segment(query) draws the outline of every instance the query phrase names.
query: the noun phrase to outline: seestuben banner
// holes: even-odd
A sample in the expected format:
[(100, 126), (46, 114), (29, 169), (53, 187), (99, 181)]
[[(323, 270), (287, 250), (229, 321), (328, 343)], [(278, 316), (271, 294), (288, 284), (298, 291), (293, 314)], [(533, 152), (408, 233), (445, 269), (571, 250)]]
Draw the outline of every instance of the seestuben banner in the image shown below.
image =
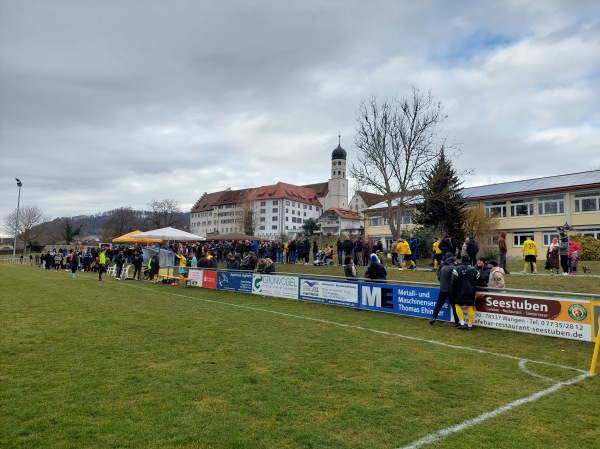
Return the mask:
[(584, 341), (592, 341), (591, 316), (591, 304), (587, 301), (579, 301), (500, 294), (477, 294), (474, 325), (499, 329)]

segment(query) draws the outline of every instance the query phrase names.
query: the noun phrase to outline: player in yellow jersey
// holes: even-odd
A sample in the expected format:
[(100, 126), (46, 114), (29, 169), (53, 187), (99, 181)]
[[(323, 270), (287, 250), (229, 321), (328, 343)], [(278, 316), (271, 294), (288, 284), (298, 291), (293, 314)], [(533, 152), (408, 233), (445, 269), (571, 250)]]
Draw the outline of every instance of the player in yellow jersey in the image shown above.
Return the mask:
[(441, 263), (442, 259), (442, 253), (440, 247), (439, 249), (439, 245), (441, 241), (441, 237), (437, 237), (435, 241), (433, 243), (432, 248), (434, 259), (433, 264), (434, 270), (437, 270), (438, 265)]
[(527, 273), (527, 268), (529, 263), (532, 274), (537, 274), (537, 246), (531, 235), (527, 237), (523, 244), (523, 248), (522, 252), (524, 259), (524, 268), (523, 273)]
[(404, 239), (400, 238), (397, 243), (396, 247), (398, 268), (399, 270), (403, 270), (405, 253)]
[(416, 269), (416, 265), (414, 261), (412, 259), (412, 252), (410, 248), (409, 242), (405, 239), (401, 239), (403, 240), (404, 250), (404, 259), (403, 268), (408, 262), (408, 266), (409, 265), (407, 269)]

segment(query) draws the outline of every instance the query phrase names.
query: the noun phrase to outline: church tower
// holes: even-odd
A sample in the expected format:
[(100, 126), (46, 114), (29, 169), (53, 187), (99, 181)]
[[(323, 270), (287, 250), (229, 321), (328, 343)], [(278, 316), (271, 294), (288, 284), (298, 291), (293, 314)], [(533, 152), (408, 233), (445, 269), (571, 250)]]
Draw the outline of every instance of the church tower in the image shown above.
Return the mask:
[(328, 182), (328, 193), (325, 199), (324, 210), (331, 208), (337, 208), (348, 209), (348, 181), (346, 178), (346, 163), (347, 153), (341, 146), (341, 135), (339, 137), (338, 147), (333, 150), (332, 154), (331, 171), (330, 170), (331, 176)]

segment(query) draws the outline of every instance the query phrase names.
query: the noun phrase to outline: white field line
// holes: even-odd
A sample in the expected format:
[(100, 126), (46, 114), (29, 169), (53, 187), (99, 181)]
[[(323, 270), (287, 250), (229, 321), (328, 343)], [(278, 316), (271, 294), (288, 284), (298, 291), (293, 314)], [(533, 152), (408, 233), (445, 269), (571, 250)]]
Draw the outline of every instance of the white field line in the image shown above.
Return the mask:
[(474, 418), (461, 423), (433, 433), (428, 435), (421, 439), (413, 442), (407, 446), (403, 446), (397, 449), (416, 449), (422, 446), (434, 443), (452, 434), (463, 431), (484, 421), (510, 411), (517, 407), (534, 401), (540, 398), (556, 391), (565, 386), (579, 382), (587, 377), (591, 376), (588, 372), (575, 378), (563, 382), (559, 382), (547, 389), (538, 392), (524, 398), (518, 399), (496, 409), (478, 416)]

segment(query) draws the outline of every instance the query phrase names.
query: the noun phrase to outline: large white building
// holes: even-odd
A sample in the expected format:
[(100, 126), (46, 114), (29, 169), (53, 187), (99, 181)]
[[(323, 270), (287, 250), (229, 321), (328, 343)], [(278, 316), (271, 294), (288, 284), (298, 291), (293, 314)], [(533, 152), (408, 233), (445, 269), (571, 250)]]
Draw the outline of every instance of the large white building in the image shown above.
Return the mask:
[(331, 158), (331, 178), (326, 182), (315, 184), (300, 186), (279, 182), (272, 185), (236, 190), (229, 189), (222, 191), (203, 194), (193, 207), (190, 216), (190, 231), (195, 234), (209, 237), (223, 234), (244, 233), (244, 217), (251, 213), (255, 227), (254, 236), (265, 239), (276, 239), (283, 235), (292, 236), (303, 233), (303, 224), (310, 218), (317, 220), (325, 210), (332, 208), (344, 209), (348, 207), (348, 181), (346, 177), (346, 163), (347, 153), (338, 142), (338, 147), (333, 150)]

